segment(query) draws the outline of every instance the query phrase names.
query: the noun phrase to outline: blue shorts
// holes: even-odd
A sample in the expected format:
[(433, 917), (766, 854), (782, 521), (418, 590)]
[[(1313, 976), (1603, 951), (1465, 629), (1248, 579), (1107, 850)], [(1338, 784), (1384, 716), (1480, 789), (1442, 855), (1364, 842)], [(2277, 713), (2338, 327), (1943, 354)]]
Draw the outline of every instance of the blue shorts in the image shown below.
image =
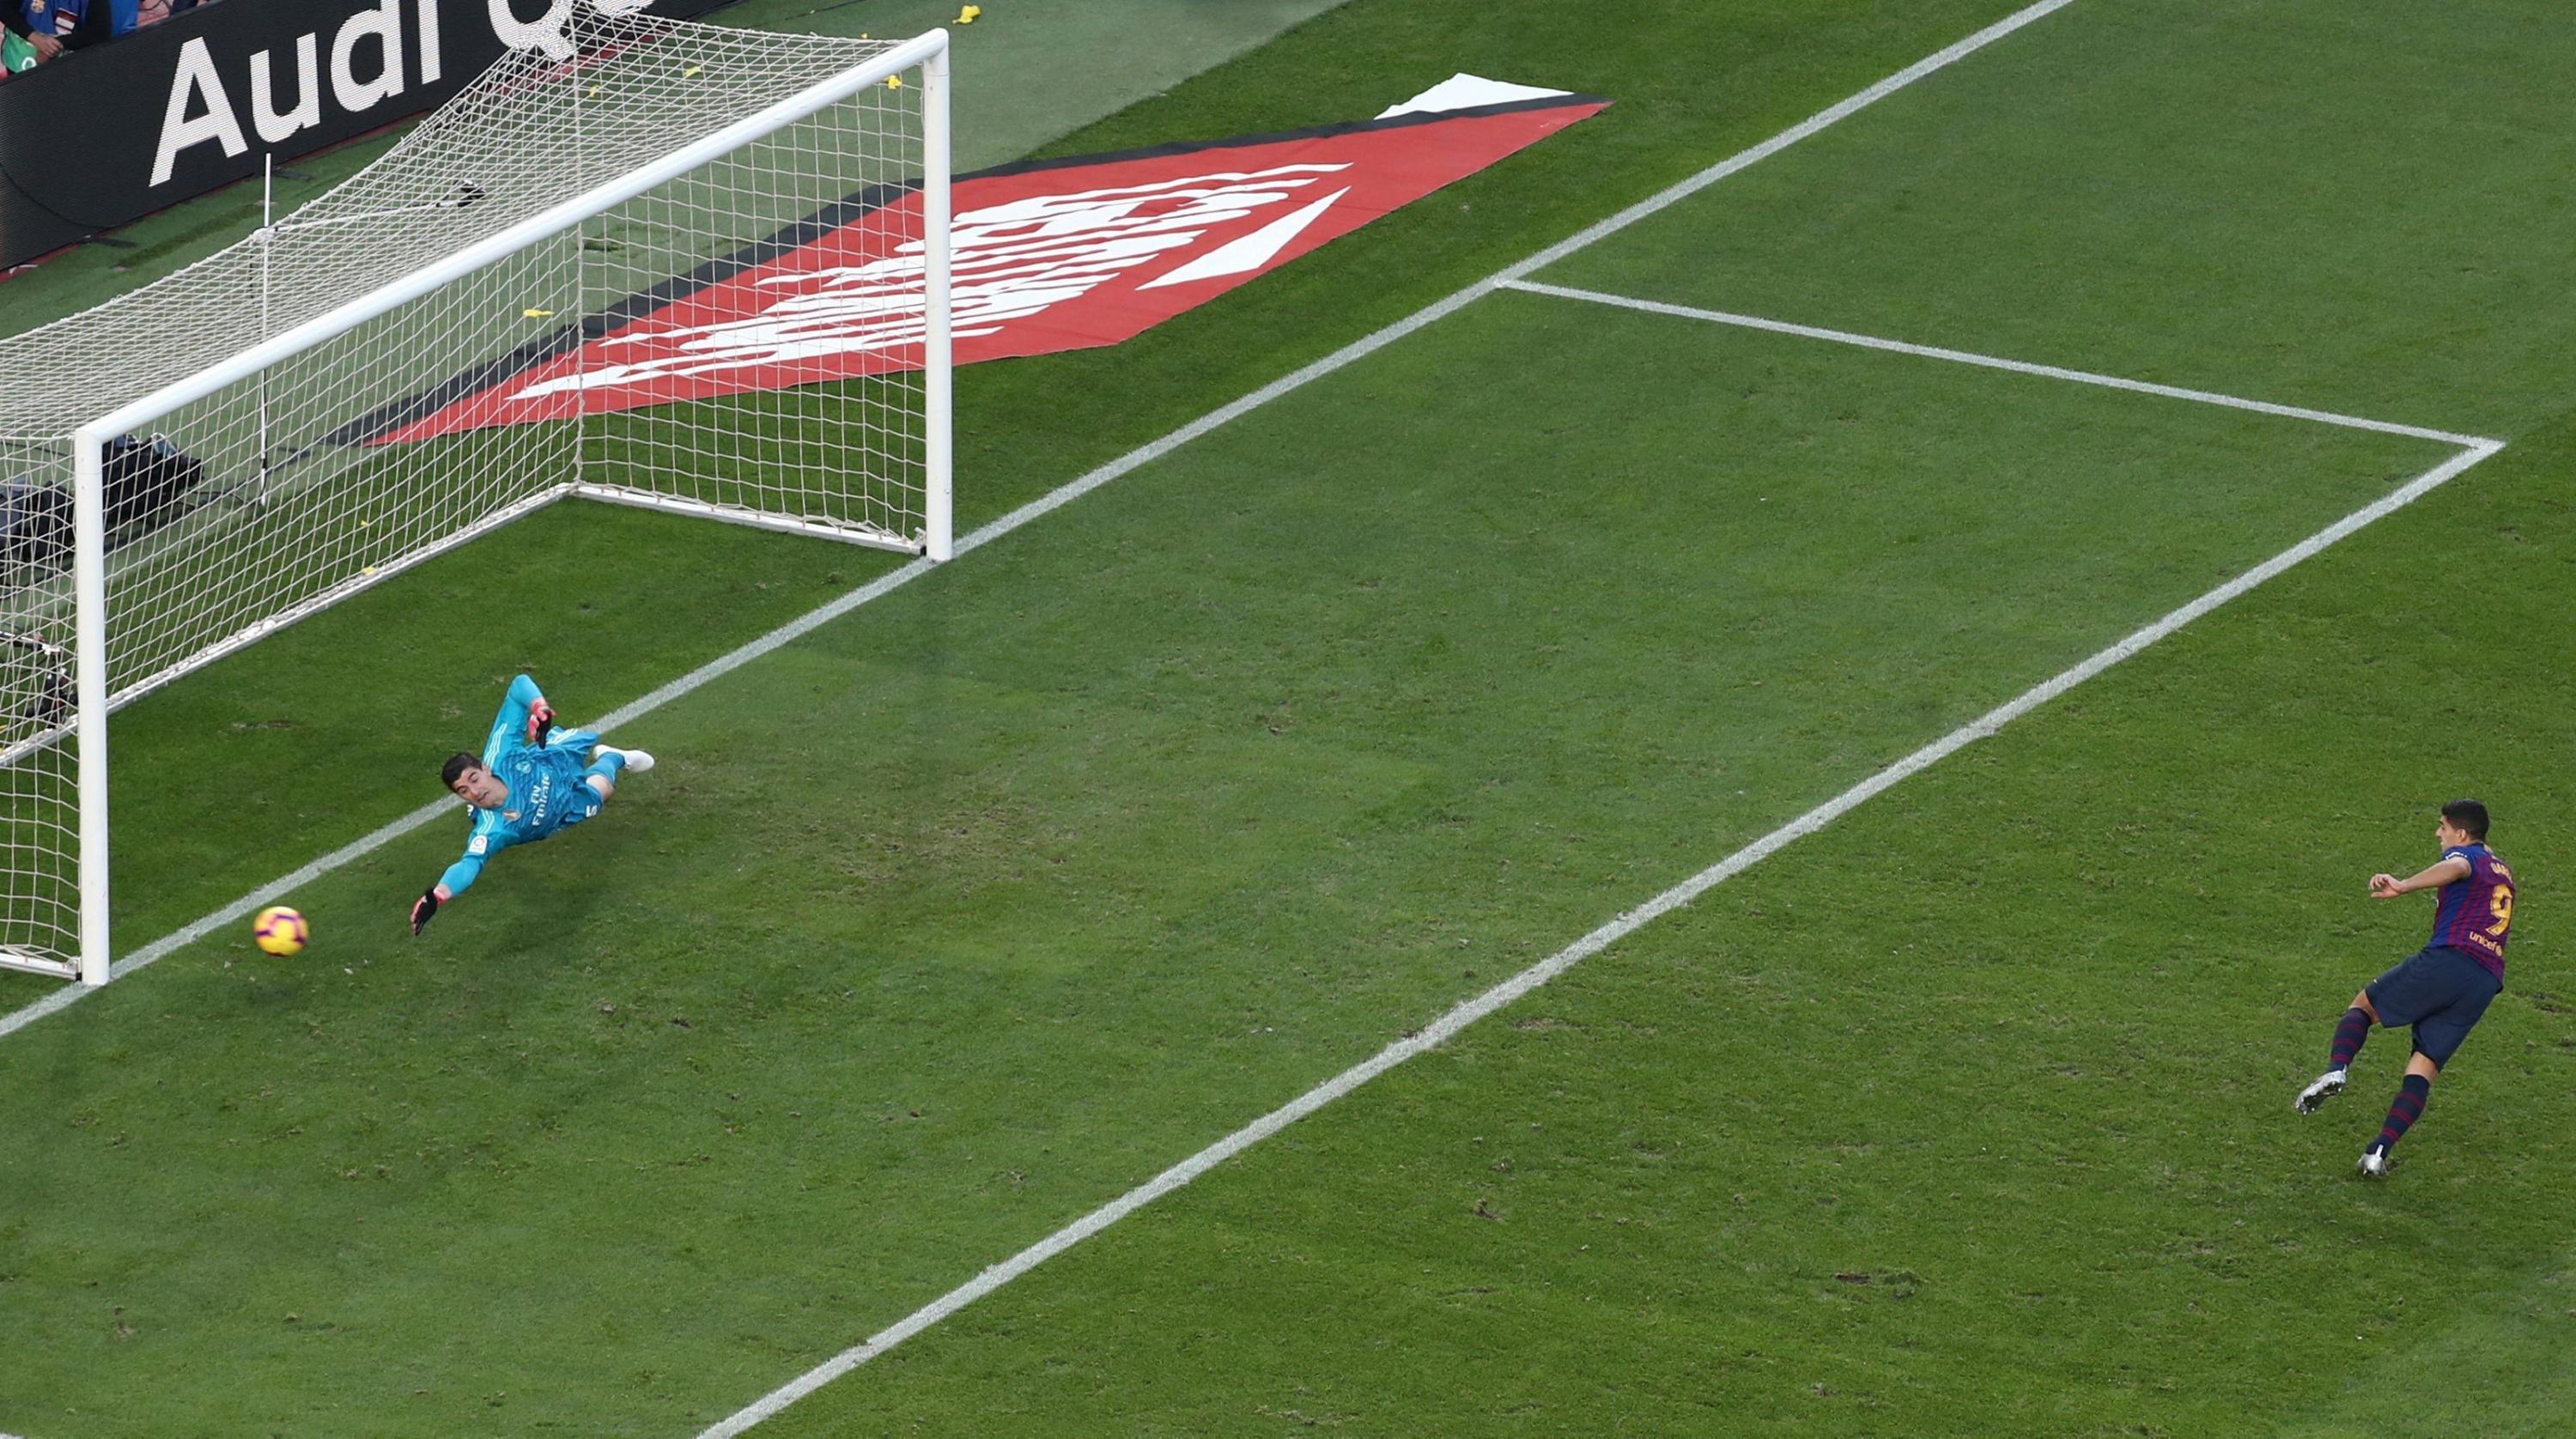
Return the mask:
[(2414, 1050), (2445, 1066), (2502, 988), (2501, 980), (2459, 949), (2431, 945), (2404, 960), (2364, 988), (2384, 1027), (2412, 1026)]
[(595, 731), (557, 727), (549, 731), (548, 739), (542, 747), (549, 750), (563, 751), (575, 756), (577, 764), (585, 762), (591, 749), (601, 741), (601, 736)]

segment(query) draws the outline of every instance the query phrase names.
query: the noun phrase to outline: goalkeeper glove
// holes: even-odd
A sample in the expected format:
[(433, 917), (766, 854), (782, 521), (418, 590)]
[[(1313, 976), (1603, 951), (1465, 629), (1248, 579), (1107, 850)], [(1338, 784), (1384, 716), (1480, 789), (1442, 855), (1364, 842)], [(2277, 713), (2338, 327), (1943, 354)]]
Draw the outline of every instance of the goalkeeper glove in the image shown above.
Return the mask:
[(416, 937), (421, 934), (440, 907), (441, 901), (437, 892), (437, 886), (433, 884), (415, 903), (410, 912), (410, 921), (412, 932)]
[(550, 706), (541, 698), (531, 706), (527, 721), (527, 740), (532, 745), (543, 745), (548, 730), (554, 726), (556, 717)]

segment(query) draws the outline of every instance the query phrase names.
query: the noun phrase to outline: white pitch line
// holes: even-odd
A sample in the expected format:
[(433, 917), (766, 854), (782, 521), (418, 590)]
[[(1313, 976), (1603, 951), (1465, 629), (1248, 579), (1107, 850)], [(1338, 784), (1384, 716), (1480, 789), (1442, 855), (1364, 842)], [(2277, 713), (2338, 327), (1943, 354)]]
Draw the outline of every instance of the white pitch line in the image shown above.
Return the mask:
[[(1408, 336), (1504, 285), (1604, 238), (1894, 93), (2073, 1), (2041, 0), (1792, 127), (1580, 232), (1189, 423), (977, 529), (956, 542), (954, 554), (964, 555), (1250, 412)], [(430, 804), (187, 925), (111, 965), (111, 979), (126, 976), (255, 911), (260, 906), (452, 811), (452, 801)], [(621, 726), (929, 572), (934, 566), (916, 560), (614, 711), (593, 724), (603, 730)], [(78, 1001), (92, 990), (76, 984), (0, 1018), (0, 1038)]]
[(1666, 189), (1501, 272), (1484, 286), (1488, 288), (1509, 284), (1687, 198), (1966, 57), (2073, 2), (2069, 0), (2041, 0), (1897, 72), (1817, 114)]
[(1732, 326), (2059, 380), (2461, 446), (2501, 443), (2481, 437), (2101, 374), (1677, 304), (1517, 279), (1504, 282), (1502, 288), (1661, 315)]
[(1551, 981), (1584, 960), (1922, 770), (2157, 642), (2193, 621), (2439, 486), (2504, 447), (2500, 442), (2481, 440), (2381, 500), (2346, 517), (1853, 786), (1632, 910), (1624, 911), (1563, 949), (1440, 1015), (1413, 1033), (1161, 1172), (1151, 1179), (995, 1265), (897, 1322), (701, 1432), (699, 1439), (730, 1439), (1146, 1206), (1409, 1060), (1437, 1048), (1470, 1026)]

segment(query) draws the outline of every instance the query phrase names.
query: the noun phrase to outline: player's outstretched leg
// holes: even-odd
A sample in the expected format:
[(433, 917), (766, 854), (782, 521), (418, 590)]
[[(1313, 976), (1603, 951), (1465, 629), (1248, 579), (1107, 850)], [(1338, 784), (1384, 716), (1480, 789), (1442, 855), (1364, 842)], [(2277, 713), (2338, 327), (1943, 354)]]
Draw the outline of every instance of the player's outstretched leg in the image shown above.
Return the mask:
[(2303, 1114), (2314, 1112), (2327, 1100), (2343, 1092), (2349, 1082), (2345, 1068), (2338, 1067), (2327, 1070), (2302, 1090), (2294, 1101), (2294, 1111)]
[(649, 753), (639, 750), (621, 749), (601, 743), (595, 746), (591, 762), (583, 772), (583, 782), (602, 802), (611, 797), (623, 773), (628, 772), (642, 773), (651, 769), (655, 760)]
[(2340, 1094), (2346, 1088), (2349, 1065), (2362, 1047), (2377, 1017), (2366, 993), (2356, 994), (2354, 1003), (2339, 1020), (2331, 1043), (2328, 1068), (2297, 1095), (2293, 1109), (2301, 1114), (2314, 1112), (2328, 1099)]
[(2359, 1174), (2367, 1178), (2384, 1178), (2389, 1174), (2392, 1148), (2422, 1114), (2433, 1078), (2438, 1074), (2438, 1065), (2420, 1051), (2411, 1059), (2400, 1089), (2392, 1101), (2379, 1136), (2365, 1149), (2358, 1163)]
[(608, 766), (606, 772), (614, 779), (621, 770), (640, 774), (648, 772), (654, 767), (655, 759), (650, 753), (639, 749), (614, 747), (603, 742), (596, 746), (593, 753), (593, 770)]

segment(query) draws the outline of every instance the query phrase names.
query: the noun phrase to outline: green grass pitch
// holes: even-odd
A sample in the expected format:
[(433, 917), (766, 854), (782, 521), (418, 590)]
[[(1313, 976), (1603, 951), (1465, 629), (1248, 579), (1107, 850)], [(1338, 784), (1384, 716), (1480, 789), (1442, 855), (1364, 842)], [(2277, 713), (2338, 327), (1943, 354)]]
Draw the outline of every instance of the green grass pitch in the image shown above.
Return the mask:
[[(0, 1041), (0, 1432), (24, 1437), (694, 1433), (1840, 791), (2443, 462), (2448, 444), (1520, 292), (1493, 294), (647, 716), (625, 736), (662, 756), (593, 826), (502, 861), (418, 942), (401, 915), (459, 840), (442, 821), (299, 890), (315, 946), (280, 962), (223, 933)], [(1539, 281), (2497, 438), (2502, 454), (1595, 955), (1560, 979), (779, 1413), (754, 1434), (2576, 1434), (2575, 1029), (2551, 879), (2571, 851), (2576, 306), (2561, 286), (2575, 45), (2550, 7), (2083, 0), (1535, 276)], [(1683, 178), (2012, 12), (1996, 0), (1559, 4), (1360, 0), (1061, 143), (1064, 154), (1352, 118), (1460, 70), (1612, 96), (1604, 114), (1121, 348), (960, 372), (961, 533)], [(615, 707), (892, 568), (890, 556), (600, 506), (560, 506), (321, 615), (117, 717), (118, 947), (129, 951), (412, 809), (522, 667), (576, 717)], [(2364, 876), (2429, 860), (2433, 805), (2480, 794), (2526, 886), (2507, 987), (2379, 1188), (2350, 1178), (2404, 1050), (2383, 1033), (2322, 1116), (2288, 1112), (2350, 990), (2420, 941), (2429, 906), (2364, 901)], [(0, 1011), (51, 991), (8, 976)]]

